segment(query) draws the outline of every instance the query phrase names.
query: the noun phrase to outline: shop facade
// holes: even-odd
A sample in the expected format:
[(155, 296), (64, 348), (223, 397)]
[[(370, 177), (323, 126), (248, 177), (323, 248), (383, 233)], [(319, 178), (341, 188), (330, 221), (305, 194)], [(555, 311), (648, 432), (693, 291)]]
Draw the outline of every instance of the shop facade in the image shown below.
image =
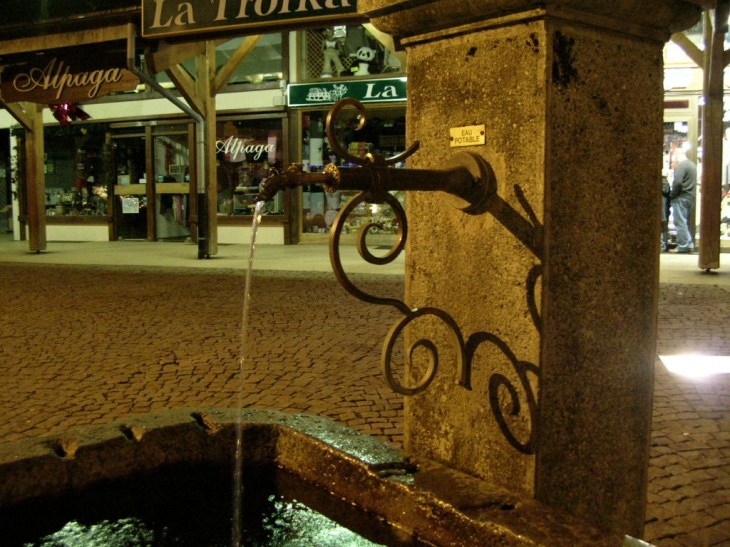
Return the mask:
[[(320, 134), (327, 109), (337, 98), (356, 97), (367, 104), (370, 123), (356, 136), (345, 120), (339, 131), (348, 150), (389, 155), (405, 149), (403, 120), (407, 101), (393, 81), (405, 81), (405, 59), (388, 36), (371, 27), (354, 13), (355, 2), (332, 2), (346, 9), (337, 17), (290, 32), (293, 23), (265, 21), (268, 34), (251, 36), (251, 28), (216, 45), (215, 60), (219, 67), (236, 56), (243, 41), (256, 37), (256, 44), (231, 71), (216, 96), (215, 164), (215, 189), (211, 211), (215, 212), (217, 237), (223, 243), (246, 241), (250, 228), (251, 199), (256, 185), (272, 170), (297, 162), (315, 171), (333, 159), (327, 139)], [(123, 57), (111, 64), (93, 47), (71, 47), (60, 39), (58, 48), (38, 51), (29, 49), (24, 60), (43, 54), (44, 61), (33, 69), (53, 78), (74, 63), (80, 75), (87, 74), (87, 90), (59, 101), (56, 88), (50, 89), (52, 96), (42, 100), (43, 150), (36, 168), (46, 177), (41, 196), (45, 236), (50, 241), (140, 239), (153, 241), (195, 239), (198, 228), (198, 204), (201, 185), (196, 167), (194, 121), (139, 80), (115, 77), (125, 64)], [(672, 42), (665, 49), (665, 109), (664, 174), (670, 176), (674, 148), (685, 146), (702, 173), (701, 144), (703, 105), (703, 70)], [(287, 244), (324, 242), (333, 214), (350, 196), (327, 196), (319, 186), (284, 192), (267, 208), (258, 241)], [(28, 238), (29, 186), (36, 177), (22, 161), (33, 144), (7, 109), (0, 109), (0, 174), (4, 173), (2, 219), (17, 240)], [(730, 140), (725, 137), (722, 158), (722, 246), (730, 244)], [(190, 50), (190, 56), (178, 55), (179, 66), (191, 74), (196, 73), (195, 58), (201, 48), (192, 39), (164, 45), (169, 51)], [(376, 206), (347, 227), (353, 230), (371, 221), (383, 226), (372, 231), (392, 232), (393, 226)], [(177, 97), (182, 96), (168, 74), (176, 63), (154, 69), (150, 62), (149, 72)], [(174, 35), (167, 22), (185, 17), (153, 12), (161, 36)], [(139, 19), (140, 0), (125, 0), (114, 4)], [(104, 96), (88, 75), (97, 74), (115, 85)], [(249, 3), (251, 21), (279, 15)], [(703, 24), (684, 33), (702, 50)], [(116, 17), (107, 31), (117, 42), (125, 36)], [(0, 65), (16, 62), (22, 53), (7, 57), (0, 49)], [(701, 223), (700, 184), (694, 225)], [(725, 78), (725, 101), (729, 106), (730, 79)], [(64, 113), (57, 108), (63, 104), (81, 110)], [(253, 156), (263, 146), (265, 161)], [(725, 114), (725, 131), (730, 127), (730, 118)], [(77, 76), (74, 82), (79, 85), (85, 77)], [(7, 102), (6, 88), (0, 102)], [(62, 8), (72, 10), (74, 1)], [(278, 26), (288, 30), (275, 33)]]
[[(405, 66), (389, 38), (363, 23), (312, 28), (262, 35), (215, 96), (214, 180), (216, 239), (222, 244), (246, 242), (250, 237), (254, 201), (263, 180), (292, 163), (302, 163), (311, 171), (321, 170), (327, 162), (339, 162), (322, 133), (328, 108), (340, 98), (353, 97), (367, 103), (369, 122), (360, 132), (352, 132), (353, 119), (337, 121), (346, 148), (357, 154), (375, 153), (393, 156), (405, 149), (405, 121), (406, 89)], [(57, 109), (42, 108), (45, 234), (48, 241), (111, 241), (116, 240), (195, 241), (198, 229), (198, 210), (202, 187), (197, 162), (195, 120), (140, 81), (132, 88), (69, 104), (76, 110), (59, 119)], [(350, 196), (325, 196), (322, 188), (305, 188), (283, 191), (264, 207), (257, 241), (266, 244), (326, 243), (326, 234), (333, 216)], [(29, 147), (27, 131), (5, 112), (0, 112), (0, 128), (9, 128), (14, 183), (13, 228), (15, 240), (28, 238), (28, 187), (34, 180), (23, 168)], [(379, 225), (371, 231), (395, 232), (387, 213), (375, 206), (361, 212), (352, 229), (371, 221)], [(244, 37), (236, 37), (217, 45), (215, 55), (219, 66), (238, 53)], [(159, 84), (178, 96), (175, 79), (166, 71), (154, 75)], [(290, 103), (306, 86), (314, 100)], [(194, 57), (180, 63), (191, 75), (196, 69)], [(325, 101), (316, 90), (334, 90)]]

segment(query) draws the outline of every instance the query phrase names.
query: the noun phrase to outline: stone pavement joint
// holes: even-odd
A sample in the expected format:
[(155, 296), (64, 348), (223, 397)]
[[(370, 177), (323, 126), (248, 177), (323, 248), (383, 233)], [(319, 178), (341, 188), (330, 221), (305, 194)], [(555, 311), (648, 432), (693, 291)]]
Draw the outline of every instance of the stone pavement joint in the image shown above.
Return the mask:
[[(42, 434), (59, 434), (77, 427), (175, 407), (237, 407), (239, 399), (243, 278), (239, 271), (143, 266), (42, 265), (6, 263), (0, 265), (0, 373), (4, 379), (0, 394), (0, 443), (11, 443)], [(379, 369), (381, 344), (398, 314), (390, 308), (365, 304), (351, 297), (338, 285), (331, 272), (256, 271), (251, 292), (250, 328), (244, 363), (244, 388), (240, 396), (244, 406), (322, 415), (400, 447), (403, 443), (403, 399), (386, 388)], [(730, 547), (730, 376), (720, 376), (700, 382), (669, 374), (657, 360), (647, 517), (645, 539), (659, 547)], [(698, 352), (730, 356), (730, 294), (721, 285), (661, 284), (658, 353)], [(364, 289), (377, 295), (403, 297), (404, 276), (364, 274), (356, 276)]]

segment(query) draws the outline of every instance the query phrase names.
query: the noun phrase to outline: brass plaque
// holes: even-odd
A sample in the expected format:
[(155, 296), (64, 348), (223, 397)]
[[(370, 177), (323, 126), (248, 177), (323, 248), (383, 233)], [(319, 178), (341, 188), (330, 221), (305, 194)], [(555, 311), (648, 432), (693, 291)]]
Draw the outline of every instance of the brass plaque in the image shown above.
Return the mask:
[(486, 132), (484, 123), (483, 125), (466, 126), (462, 127), (450, 128), (450, 147), (458, 147), (482, 145), (486, 144)]

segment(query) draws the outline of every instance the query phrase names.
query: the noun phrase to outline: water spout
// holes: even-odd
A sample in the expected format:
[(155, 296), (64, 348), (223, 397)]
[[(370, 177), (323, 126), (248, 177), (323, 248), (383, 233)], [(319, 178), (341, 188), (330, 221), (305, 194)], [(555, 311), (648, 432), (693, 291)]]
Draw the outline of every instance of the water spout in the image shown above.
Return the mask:
[(326, 130), (330, 145), (338, 156), (347, 164), (354, 164), (359, 167), (340, 167), (334, 164), (327, 164), (322, 173), (306, 172), (302, 164), (293, 164), (282, 173), (270, 177), (263, 184), (256, 200), (269, 201), (281, 190), (314, 184), (322, 185), (328, 193), (344, 190), (364, 192), (363, 199), (370, 203), (382, 203), (387, 200), (386, 193), (397, 191), (439, 191), (456, 196), (465, 202), (458, 207), (468, 214), (481, 214), (487, 211), (490, 200), (496, 193), (496, 180), (490, 166), (481, 157), (467, 153), (459, 153), (443, 170), (399, 169), (392, 167), (404, 161), (418, 150), (420, 144), (416, 143), (403, 153), (390, 158), (377, 154), (368, 153), (363, 157), (354, 156), (344, 149), (339, 143), (333, 122), (340, 110), (349, 105), (357, 108), (360, 112), (360, 130), (366, 122), (366, 112), (363, 105), (355, 99), (345, 99), (334, 106), (327, 117)]
[(482, 173), (474, 173), (467, 167), (461, 164), (445, 170), (395, 169), (380, 161), (378, 157), (368, 154), (370, 161), (361, 167), (339, 167), (333, 164), (328, 164), (322, 173), (306, 172), (302, 164), (293, 164), (282, 173), (269, 178), (262, 184), (260, 193), (255, 200), (269, 201), (281, 190), (314, 184), (320, 185), (329, 193), (344, 190), (364, 192), (369, 203), (382, 203), (385, 199), (383, 194), (394, 191), (441, 191), (461, 198), (468, 204), (464, 210), (474, 214), (486, 212), (486, 205), (490, 187), (483, 183)]
[(235, 454), (234, 466), (233, 505), (232, 547), (240, 547), (242, 543), (243, 496), (243, 397), (246, 371), (245, 367), (248, 356), (247, 344), (248, 340), (251, 284), (253, 269), (253, 263), (258, 227), (264, 202), (257, 199), (253, 216), (252, 229), (245, 280), (244, 297), (242, 312), (239, 359), (239, 388), (238, 395)]

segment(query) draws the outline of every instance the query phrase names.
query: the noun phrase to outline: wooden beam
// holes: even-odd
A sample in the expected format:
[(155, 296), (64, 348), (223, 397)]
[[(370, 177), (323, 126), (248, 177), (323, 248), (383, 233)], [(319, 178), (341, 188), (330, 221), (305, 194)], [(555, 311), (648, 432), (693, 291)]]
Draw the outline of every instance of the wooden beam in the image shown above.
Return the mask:
[[(205, 41), (184, 43), (176, 43), (172, 44), (164, 40), (161, 40), (155, 52), (148, 52), (145, 56), (145, 60), (148, 70), (151, 74), (155, 74), (166, 71), (171, 68), (185, 61), (205, 53), (206, 46)], [(228, 39), (215, 41), (216, 45), (224, 43)]]
[(166, 74), (175, 85), (177, 89), (195, 112), (203, 116), (205, 115), (203, 102), (197, 94), (196, 82), (181, 65), (177, 65), (165, 70)]
[(127, 40), (127, 24), (117, 26), (80, 31), (22, 38), (16, 38), (12, 40), (0, 41), (0, 55), (5, 55), (50, 50), (60, 48), (106, 42), (118, 40)]
[(21, 106), (22, 103), (7, 103), (0, 99), (0, 106), (6, 109), (16, 121), (21, 124), (26, 131), (33, 131), (33, 120)]
[(203, 53), (205, 50), (205, 43), (190, 43), (178, 45), (172, 45), (164, 41), (161, 41), (157, 51), (153, 53), (149, 52), (145, 53), (145, 62), (149, 73), (154, 74), (165, 72), (169, 69), (185, 61)]
[(697, 66), (704, 70), (705, 66), (704, 57), (704, 53), (683, 33), (676, 33), (671, 36), (671, 40), (679, 46), (690, 58)]
[(32, 128), (26, 138), (26, 177), (25, 184), (27, 195), (27, 222), (29, 234), (29, 250), (34, 253), (47, 249), (45, 200), (44, 145), (43, 106), (30, 103), (23, 103), (23, 108), (29, 116)]
[(246, 36), (237, 49), (222, 68), (217, 73), (212, 83), (212, 91), (213, 95), (217, 95), (226, 84), (233, 74), (238, 68), (243, 61), (254, 49), (262, 37), (261, 35)]
[(216, 106), (215, 95), (212, 91), (212, 84), (215, 78), (216, 71), (215, 62), (215, 46), (213, 42), (206, 40), (206, 54), (196, 57), (196, 73), (197, 95), (204, 104), (205, 136), (205, 163), (204, 168), (205, 172), (204, 179), (200, 184), (205, 184), (205, 190), (207, 205), (207, 220), (206, 231), (209, 256), (217, 255), (218, 251), (217, 216), (217, 178), (216, 155)]

